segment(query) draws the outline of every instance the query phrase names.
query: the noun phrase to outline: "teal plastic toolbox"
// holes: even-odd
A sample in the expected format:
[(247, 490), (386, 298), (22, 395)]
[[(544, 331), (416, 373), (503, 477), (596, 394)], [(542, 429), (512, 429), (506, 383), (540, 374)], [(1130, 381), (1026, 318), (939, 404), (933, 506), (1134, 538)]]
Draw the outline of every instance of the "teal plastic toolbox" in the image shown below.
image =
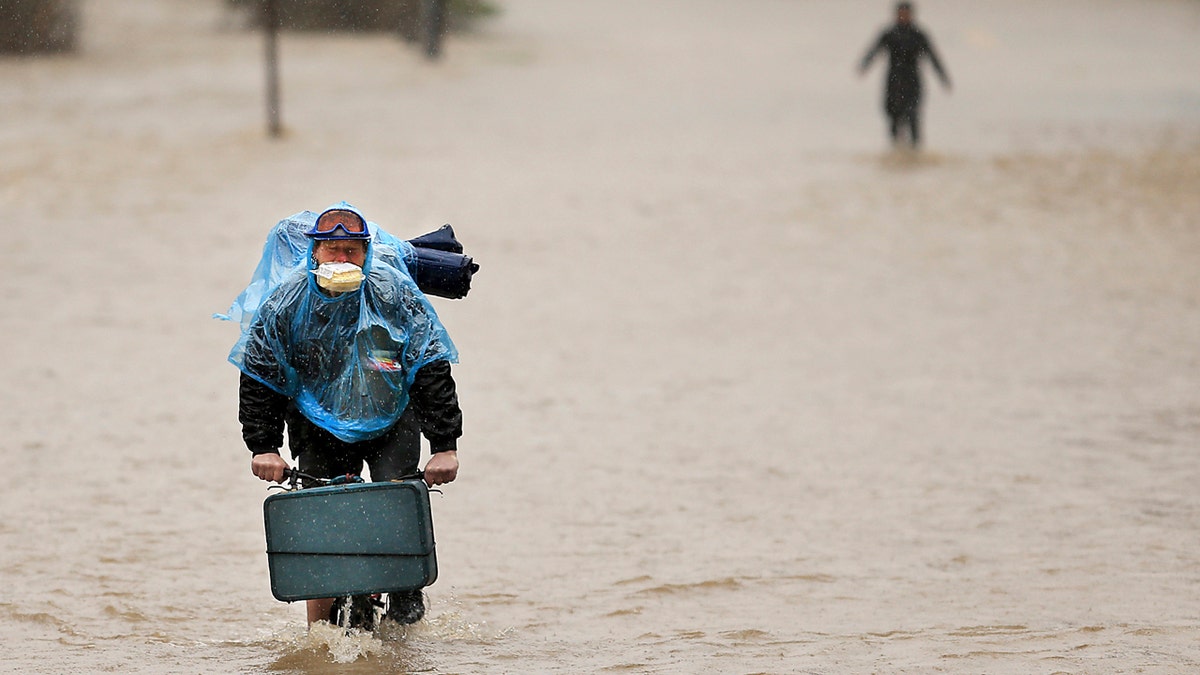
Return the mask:
[(287, 601), (410, 590), (427, 586), (437, 579), (437, 567), (428, 489), (423, 481), (415, 480), (337, 485), (296, 490), (269, 496), (264, 503), (264, 518), (272, 593), (276, 599)]

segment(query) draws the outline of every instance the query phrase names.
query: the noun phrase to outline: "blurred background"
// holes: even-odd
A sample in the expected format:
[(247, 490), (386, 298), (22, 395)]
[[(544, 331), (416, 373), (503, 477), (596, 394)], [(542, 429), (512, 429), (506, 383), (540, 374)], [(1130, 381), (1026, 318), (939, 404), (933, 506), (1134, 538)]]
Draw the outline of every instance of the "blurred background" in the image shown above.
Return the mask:
[[(0, 5), (0, 198), (3, 213), (1, 453), (8, 475), (0, 503), (0, 672), (275, 673), (864, 673), (1194, 672), (1200, 665), (1200, 468), (1200, 357), (1200, 3), (1190, 0), (921, 0), (915, 12), (955, 83), (945, 91), (926, 67), (921, 149), (892, 148), (882, 110), (884, 62), (860, 75), (858, 63), (895, 14), (892, 2), (874, 0), (527, 0), (372, 2), (176, 0), (10, 0)], [(467, 299), (433, 302), (463, 355), (455, 370), (466, 419), (460, 478), (433, 499), (440, 571), (426, 621), (407, 630), (368, 635), (305, 630), (303, 608), (271, 598), (260, 509), (268, 487), (252, 477), (236, 414), (237, 370), (225, 361), (237, 327), (214, 319), (248, 283), (269, 229), (281, 218), (346, 199), (391, 233), (408, 239), (449, 223), (481, 268)]]

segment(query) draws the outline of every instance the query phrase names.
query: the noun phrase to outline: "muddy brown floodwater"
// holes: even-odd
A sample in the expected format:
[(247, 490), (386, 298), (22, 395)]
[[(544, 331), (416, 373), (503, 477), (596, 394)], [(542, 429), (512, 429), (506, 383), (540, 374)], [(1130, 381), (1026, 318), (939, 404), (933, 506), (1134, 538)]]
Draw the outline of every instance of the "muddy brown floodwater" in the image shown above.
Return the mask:
[[(393, 37), (287, 34), (281, 39), (285, 138), (265, 138), (261, 37), (240, 29), (218, 0), (86, 0), (78, 55), (0, 60), (0, 197), (5, 231), (0, 320), (4, 341), (0, 450), (7, 476), (0, 500), (0, 672), (169, 673), (1191, 673), (1200, 669), (1200, 120), (1200, 3), (1181, 0), (921, 1), (917, 10), (956, 82), (950, 93), (928, 80), (923, 152), (890, 151), (879, 107), (881, 66), (859, 78), (854, 66), (890, 13), (890, 3), (860, 0), (502, 0), (503, 16), (447, 43), (444, 61), (432, 65)], [(463, 354), (456, 372), (466, 416), (461, 478), (433, 498), (440, 570), (427, 620), (408, 630), (365, 635), (305, 630), (303, 608), (271, 598), (260, 513), (267, 486), (252, 477), (236, 418), (236, 369), (224, 362), (236, 328), (214, 320), (248, 281), (268, 228), (281, 217), (344, 199), (399, 236), (412, 237), (450, 221), (482, 269), (467, 300), (434, 302)]]

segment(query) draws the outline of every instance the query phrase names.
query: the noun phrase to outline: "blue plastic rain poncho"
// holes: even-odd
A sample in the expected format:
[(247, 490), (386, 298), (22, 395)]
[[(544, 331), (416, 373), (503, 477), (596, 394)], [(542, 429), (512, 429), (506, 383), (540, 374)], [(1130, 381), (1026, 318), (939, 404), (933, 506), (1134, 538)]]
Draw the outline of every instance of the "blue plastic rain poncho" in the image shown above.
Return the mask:
[[(363, 272), (366, 278), (358, 290), (330, 296), (319, 289), (313, 274), (313, 242), (303, 234), (313, 226), (319, 214), (306, 210), (279, 222), (271, 231), (252, 281), (233, 303), (228, 314), (217, 317), (240, 322), (241, 334), (228, 359), (247, 375), (291, 399), (306, 418), (345, 442), (357, 442), (379, 436), (397, 421), (409, 403), (408, 391), (418, 369), (439, 359), (457, 363), (457, 351), (427, 298), (409, 273), (417, 257), (412, 245), (367, 222), (371, 237)], [(344, 202), (330, 207), (358, 211)]]

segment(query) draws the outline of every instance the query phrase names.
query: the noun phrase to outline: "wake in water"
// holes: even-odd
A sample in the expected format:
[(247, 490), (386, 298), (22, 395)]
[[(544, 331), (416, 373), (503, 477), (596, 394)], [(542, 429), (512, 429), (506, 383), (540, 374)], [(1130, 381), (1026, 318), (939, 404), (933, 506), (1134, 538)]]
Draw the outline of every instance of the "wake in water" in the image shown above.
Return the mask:
[(307, 629), (293, 625), (273, 637), (270, 642), (283, 653), (270, 664), (271, 671), (314, 673), (430, 672), (437, 668), (425, 650), (431, 645), (452, 642), (485, 645), (492, 645), (511, 632), (507, 629), (496, 631), (483, 622), (472, 622), (465, 619), (458, 603), (453, 600), (448, 608), (416, 624), (406, 625), (384, 620), (375, 631), (342, 628), (323, 621), (315, 623)]

